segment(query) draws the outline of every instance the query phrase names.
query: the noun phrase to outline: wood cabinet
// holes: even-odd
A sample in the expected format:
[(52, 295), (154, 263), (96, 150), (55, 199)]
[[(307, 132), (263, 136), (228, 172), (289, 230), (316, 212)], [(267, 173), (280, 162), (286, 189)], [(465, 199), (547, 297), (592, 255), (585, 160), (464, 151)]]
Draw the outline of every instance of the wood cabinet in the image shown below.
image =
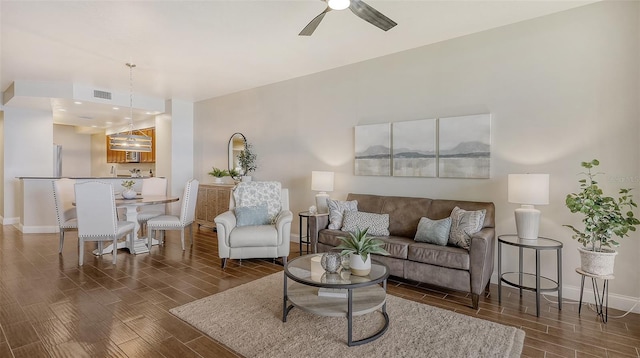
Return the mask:
[[(144, 152), (140, 153), (140, 163), (155, 163), (156, 159), (156, 149), (155, 128), (148, 128), (146, 129), (141, 129), (140, 132), (147, 136), (151, 137), (152, 141), (152, 148), (151, 152)], [(107, 163), (126, 163), (126, 152), (122, 151), (115, 151), (110, 149), (109, 140), (109, 136), (106, 136), (106, 157)]]
[(198, 225), (198, 227), (203, 226), (215, 228), (215, 224), (214, 220), (216, 216), (228, 210), (231, 193), (235, 185), (231, 184), (200, 184), (198, 192), (196, 208), (196, 214), (195, 221)]

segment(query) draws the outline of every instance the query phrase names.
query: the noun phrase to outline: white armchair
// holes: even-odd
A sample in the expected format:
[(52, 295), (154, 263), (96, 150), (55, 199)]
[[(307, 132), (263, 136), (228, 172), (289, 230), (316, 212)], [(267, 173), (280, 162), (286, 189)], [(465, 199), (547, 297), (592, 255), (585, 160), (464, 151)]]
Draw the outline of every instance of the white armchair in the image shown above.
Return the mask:
[[(282, 258), (282, 263), (286, 264), (290, 248), (290, 238), (291, 224), (293, 217), (292, 213), (289, 209), (289, 202), (288, 189), (280, 188), (280, 183), (274, 182), (245, 182), (239, 183), (230, 199), (230, 210), (219, 215), (215, 218), (218, 240), (219, 255), (221, 259), (221, 265), (224, 270), (228, 258), (233, 259), (264, 258)], [(238, 226), (238, 221), (236, 215), (236, 206), (248, 208), (262, 203), (261, 200), (267, 200), (271, 216), (275, 217), (273, 224)]]

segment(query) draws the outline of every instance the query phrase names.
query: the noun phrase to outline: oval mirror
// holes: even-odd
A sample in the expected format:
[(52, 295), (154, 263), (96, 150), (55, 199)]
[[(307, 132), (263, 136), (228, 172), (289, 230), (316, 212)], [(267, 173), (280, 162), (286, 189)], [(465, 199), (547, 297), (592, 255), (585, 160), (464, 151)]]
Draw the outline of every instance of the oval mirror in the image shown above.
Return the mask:
[(239, 172), (241, 172), (241, 168), (239, 162), (239, 156), (241, 152), (245, 149), (246, 141), (245, 136), (241, 133), (234, 133), (230, 138), (228, 146), (228, 169), (230, 170), (235, 169)]

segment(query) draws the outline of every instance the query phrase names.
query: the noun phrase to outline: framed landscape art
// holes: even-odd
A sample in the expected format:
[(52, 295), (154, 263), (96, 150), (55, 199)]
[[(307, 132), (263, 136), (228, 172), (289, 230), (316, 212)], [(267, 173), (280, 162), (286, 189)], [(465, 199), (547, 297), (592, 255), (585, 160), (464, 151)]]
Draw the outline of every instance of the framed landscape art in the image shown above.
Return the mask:
[(393, 176), (422, 177), (435, 177), (437, 168), (436, 147), (436, 119), (419, 120), (393, 123), (392, 145), (393, 149)]
[(391, 176), (391, 127), (389, 122), (384, 124), (364, 125), (355, 127), (355, 166), (354, 171), (356, 175), (387, 176)]
[(439, 155), (438, 159), (439, 171), (438, 176), (444, 178), (490, 178), (490, 114), (480, 114), (467, 116), (439, 118)]

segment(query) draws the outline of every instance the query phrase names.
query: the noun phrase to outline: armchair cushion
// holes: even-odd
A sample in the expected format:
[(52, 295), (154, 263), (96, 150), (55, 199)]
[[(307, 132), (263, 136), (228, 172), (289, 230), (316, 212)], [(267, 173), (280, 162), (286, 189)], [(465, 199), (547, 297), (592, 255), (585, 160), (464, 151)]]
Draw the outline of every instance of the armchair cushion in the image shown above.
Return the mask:
[(235, 209), (235, 213), (237, 222), (236, 224), (238, 227), (249, 226), (262, 225), (266, 225), (271, 223), (269, 216), (267, 207), (266, 203), (254, 206), (248, 206), (238, 207)]
[(281, 182), (242, 182), (237, 185), (233, 193), (236, 207), (245, 207), (266, 204), (269, 217), (272, 223), (281, 209)]
[(230, 235), (230, 245), (235, 248), (244, 247), (274, 247), (278, 246), (278, 234), (274, 225), (259, 225), (257, 226), (252, 226), (236, 227)]

